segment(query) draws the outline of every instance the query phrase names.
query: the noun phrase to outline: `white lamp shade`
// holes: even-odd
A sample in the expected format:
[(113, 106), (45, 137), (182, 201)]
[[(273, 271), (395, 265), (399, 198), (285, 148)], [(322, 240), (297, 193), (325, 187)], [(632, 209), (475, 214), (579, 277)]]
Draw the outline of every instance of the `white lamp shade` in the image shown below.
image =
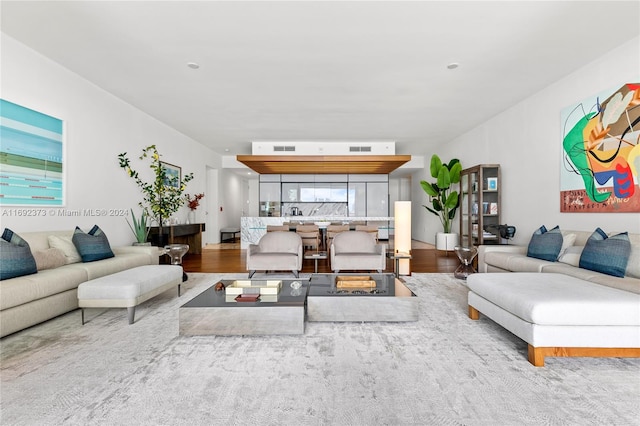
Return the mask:
[[(394, 251), (399, 252), (410, 253), (411, 249), (411, 201), (396, 201), (394, 205)], [(410, 275), (410, 259), (401, 259), (399, 262), (399, 275)]]

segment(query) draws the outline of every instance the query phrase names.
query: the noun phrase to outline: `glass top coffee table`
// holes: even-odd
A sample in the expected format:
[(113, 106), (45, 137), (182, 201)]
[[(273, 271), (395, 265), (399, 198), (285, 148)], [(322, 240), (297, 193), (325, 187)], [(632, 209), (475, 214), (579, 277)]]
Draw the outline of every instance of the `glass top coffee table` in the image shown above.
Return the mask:
[(307, 321), (340, 321), (375, 322), (379, 321), (390, 322), (418, 321), (418, 298), (408, 287), (391, 273), (375, 274), (341, 274), (315, 274), (311, 276), (309, 290), (307, 298)]
[[(236, 294), (228, 294), (216, 283), (179, 308), (179, 335), (262, 335), (285, 334), (304, 334), (305, 302), (309, 286), (309, 279), (276, 279), (282, 283), (278, 295), (268, 294), (261, 295), (259, 301), (239, 302), (235, 300)], [(222, 280), (218, 282), (227, 287), (238, 281), (250, 281), (257, 284), (264, 280)]]

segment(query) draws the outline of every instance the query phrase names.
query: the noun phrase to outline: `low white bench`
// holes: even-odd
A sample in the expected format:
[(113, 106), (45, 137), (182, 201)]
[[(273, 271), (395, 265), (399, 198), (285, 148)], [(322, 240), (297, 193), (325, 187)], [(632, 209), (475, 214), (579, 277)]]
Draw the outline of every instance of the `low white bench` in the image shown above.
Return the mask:
[(234, 240), (238, 237), (235, 236), (240, 234), (240, 228), (234, 227), (226, 227), (220, 229), (220, 242), (223, 242), (225, 234), (230, 234), (232, 235), (232, 239)]
[(180, 265), (144, 265), (102, 277), (82, 283), (78, 286), (78, 304), (82, 311), (82, 322), (84, 326), (84, 308), (127, 308), (129, 324), (134, 324), (135, 307), (145, 301), (178, 285), (178, 296), (180, 296), (180, 286), (182, 282), (183, 270)]

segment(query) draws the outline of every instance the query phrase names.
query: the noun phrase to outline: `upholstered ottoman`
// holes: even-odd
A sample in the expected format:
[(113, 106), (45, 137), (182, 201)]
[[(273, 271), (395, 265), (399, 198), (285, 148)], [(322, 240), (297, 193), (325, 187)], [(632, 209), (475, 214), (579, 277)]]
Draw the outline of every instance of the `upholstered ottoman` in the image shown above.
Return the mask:
[(178, 296), (180, 296), (180, 286), (182, 282), (183, 268), (177, 265), (144, 265), (81, 283), (77, 290), (79, 307), (82, 308), (82, 322), (84, 326), (84, 308), (127, 308), (129, 324), (134, 324), (135, 307), (141, 303), (178, 285)]
[(529, 344), (528, 355), (530, 362), (537, 366), (544, 366), (544, 356), (588, 356), (639, 357), (640, 351), (640, 295), (635, 293), (594, 283), (562, 274), (546, 273), (481, 273), (468, 276), (467, 283), (470, 291), (468, 295), (469, 317), (477, 320), (481, 312)]

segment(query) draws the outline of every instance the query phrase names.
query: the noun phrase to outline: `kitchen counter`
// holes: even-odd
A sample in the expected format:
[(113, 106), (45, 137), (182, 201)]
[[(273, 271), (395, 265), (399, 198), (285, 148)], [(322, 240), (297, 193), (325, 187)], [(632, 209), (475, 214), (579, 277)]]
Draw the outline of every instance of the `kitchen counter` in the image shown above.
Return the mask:
[(251, 244), (256, 244), (265, 233), (267, 225), (281, 225), (285, 222), (299, 223), (300, 222), (340, 222), (365, 221), (370, 224), (379, 226), (379, 239), (388, 239), (389, 233), (393, 233), (393, 225), (394, 217), (358, 217), (336, 216), (283, 216), (281, 217), (241, 217), (241, 248), (246, 249)]

